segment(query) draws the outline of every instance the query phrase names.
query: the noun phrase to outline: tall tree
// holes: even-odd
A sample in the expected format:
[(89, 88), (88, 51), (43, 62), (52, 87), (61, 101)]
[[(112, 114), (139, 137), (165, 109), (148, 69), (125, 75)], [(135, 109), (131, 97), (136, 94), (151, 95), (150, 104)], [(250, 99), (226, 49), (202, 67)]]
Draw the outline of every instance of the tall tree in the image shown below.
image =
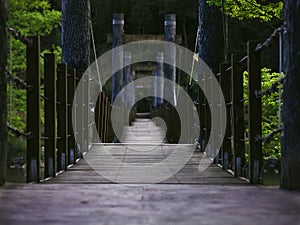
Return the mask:
[(77, 75), (81, 76), (84, 71), (86, 70), (89, 65), (90, 61), (90, 34), (89, 30), (90, 26), (90, 0), (62, 0), (62, 62), (67, 63), (69, 68), (76, 68), (77, 72)]
[(284, 0), (284, 9), (283, 16), (285, 21), (284, 44), (284, 70), (286, 75), (284, 84), (283, 105), (283, 117), (284, 133), (282, 139), (282, 165), (281, 188), (286, 189), (293, 189), (300, 190), (300, 143), (299, 139), (300, 133), (300, 94), (299, 90), (300, 82), (300, 41), (300, 0)]
[(219, 69), (219, 64), (223, 61), (224, 57), (224, 39), (222, 17), (221, 11), (218, 7), (211, 5), (210, 7), (206, 2), (206, 0), (199, 0), (199, 11), (198, 9), (199, 17), (199, 31), (198, 46), (199, 56), (214, 72)]
[(7, 61), (7, 35), (6, 31), (7, 13), (7, 0), (1, 0), (0, 5), (0, 186), (5, 184), (6, 170), (6, 164), (7, 150), (6, 152), (7, 144), (7, 106), (6, 93), (7, 89), (6, 70), (5, 72)]

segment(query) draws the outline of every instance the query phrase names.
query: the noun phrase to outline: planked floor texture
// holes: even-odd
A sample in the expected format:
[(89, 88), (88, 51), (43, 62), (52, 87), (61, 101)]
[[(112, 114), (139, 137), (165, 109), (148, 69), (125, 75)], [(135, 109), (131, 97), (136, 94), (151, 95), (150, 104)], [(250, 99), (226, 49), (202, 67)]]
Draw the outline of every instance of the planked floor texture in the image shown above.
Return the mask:
[(19, 185), (9, 184), (4, 188), (0, 190), (0, 225), (20, 224), (59, 225), (77, 224), (114, 225), (122, 224), (143, 225), (204, 224), (269, 225), (294, 225), (300, 224), (300, 193), (282, 191), (277, 188), (267, 188), (249, 185), (246, 181), (234, 177), (217, 166), (211, 163), (211, 159), (207, 158), (205, 154), (195, 151), (193, 145), (175, 145), (167, 144), (164, 138), (165, 130), (149, 119), (138, 118), (132, 127), (125, 127), (121, 139), (122, 143), (112, 144), (93, 144), (87, 154), (76, 164), (54, 178), (45, 181), (39, 184), (29, 184)]

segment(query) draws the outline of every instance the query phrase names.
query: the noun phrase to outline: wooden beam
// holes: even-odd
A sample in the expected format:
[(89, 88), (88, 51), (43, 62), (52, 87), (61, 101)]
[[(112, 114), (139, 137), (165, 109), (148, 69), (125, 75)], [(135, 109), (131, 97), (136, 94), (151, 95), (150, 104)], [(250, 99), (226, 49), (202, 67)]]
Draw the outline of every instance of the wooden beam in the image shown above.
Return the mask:
[(58, 127), (57, 136), (58, 134), (57, 147), (58, 150), (57, 155), (57, 169), (58, 171), (65, 170), (67, 169), (68, 161), (68, 118), (67, 95), (67, 65), (65, 64), (59, 64), (58, 66), (57, 85), (57, 129)]
[[(164, 41), (165, 39), (165, 35), (161, 35), (143, 34), (122, 34), (122, 43), (125, 44), (132, 42), (141, 41), (147, 41), (151, 40), (158, 41)], [(176, 35), (175, 38), (175, 43), (181, 45), (182, 43), (182, 35)], [(113, 42), (113, 35), (111, 34), (107, 34), (107, 42), (108, 44), (112, 44)]]
[(245, 133), (244, 108), (243, 94), (244, 92), (243, 77), (243, 73), (238, 64), (240, 59), (241, 59), (241, 55), (231, 55), (231, 65), (232, 69), (231, 71), (232, 75), (231, 79), (232, 85), (232, 100), (233, 106), (232, 115), (233, 121), (232, 119), (233, 142), (234, 166), (235, 176), (241, 176), (241, 169), (244, 164), (245, 160), (245, 152), (244, 131)]
[(41, 131), (40, 124), (41, 124), (40, 117), (40, 37), (31, 37), (32, 41), (32, 44), (27, 46), (26, 56), (27, 60), (27, 72), (26, 70), (27, 77), (26, 82), (29, 87), (29, 90), (27, 90), (27, 131), (31, 133), (31, 137), (27, 139), (27, 182), (40, 182), (40, 172), (39, 174), (40, 164)]
[(44, 129), (45, 129), (44, 133), (46, 138), (44, 142), (45, 154), (45, 168), (44, 175), (45, 173), (45, 178), (50, 177), (54, 177), (56, 174), (56, 65), (55, 54), (51, 53), (44, 55), (44, 76), (45, 82), (44, 89), (45, 101), (44, 105), (45, 121)]
[(259, 183), (259, 179), (260, 169), (262, 165), (262, 143), (261, 139), (262, 135), (262, 107), (261, 98), (257, 98), (255, 94), (261, 91), (261, 63), (260, 61), (261, 57), (260, 52), (256, 52), (255, 49), (258, 43), (256, 42), (248, 42), (247, 46), (248, 62), (248, 96), (249, 102), (248, 106), (249, 126), (249, 174), (250, 182), (255, 184)]

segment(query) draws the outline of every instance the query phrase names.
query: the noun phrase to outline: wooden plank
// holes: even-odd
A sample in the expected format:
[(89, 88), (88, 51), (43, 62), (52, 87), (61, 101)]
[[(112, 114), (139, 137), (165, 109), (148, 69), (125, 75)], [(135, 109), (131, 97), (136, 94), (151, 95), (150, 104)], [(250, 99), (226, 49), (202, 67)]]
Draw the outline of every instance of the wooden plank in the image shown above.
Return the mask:
[(56, 125), (56, 70), (56, 59), (55, 54), (49, 53), (44, 55), (44, 77), (45, 81), (44, 90), (45, 99), (44, 108), (45, 120), (44, 118), (45, 123), (44, 128), (45, 139), (44, 143), (45, 153), (45, 168), (44, 175), (45, 173), (45, 178), (50, 177), (54, 177), (56, 174), (56, 134), (57, 130)]
[(248, 106), (249, 126), (249, 172), (250, 183), (259, 183), (259, 178), (260, 170), (262, 166), (262, 144), (261, 140), (262, 134), (262, 109), (261, 98), (256, 98), (256, 93), (261, 92), (261, 65), (260, 58), (261, 60), (260, 52), (255, 52), (254, 50), (259, 42), (248, 42), (247, 46), (248, 64), (248, 96), (249, 102)]
[[(98, 154), (104, 148), (111, 153), (113, 157), (121, 162), (142, 166), (160, 162), (173, 153), (175, 147), (180, 148), (182, 153), (186, 151), (187, 145), (160, 144), (156, 149), (147, 152), (147, 148), (152, 149), (156, 144), (155, 143), (161, 143), (161, 139), (164, 132), (160, 132), (162, 128), (149, 119), (139, 119), (131, 126), (125, 127), (123, 136), (126, 142), (132, 141), (132, 143), (127, 145), (111, 143), (109, 144), (93, 144), (92, 149), (85, 155), (93, 158), (93, 160), (97, 160)], [(182, 183), (189, 184), (226, 184), (235, 185), (235, 184), (244, 185), (248, 183), (246, 182), (235, 178), (216, 165), (212, 165), (212, 161), (202, 153), (198, 152), (194, 152), (193, 156), (183, 168), (171, 177), (162, 182), (166, 184)], [(69, 170), (50, 180), (46, 183), (57, 184), (90, 184), (113, 183), (95, 171), (100, 168), (111, 173), (116, 173), (116, 176), (121, 175), (128, 178), (131, 183), (137, 183), (139, 176), (145, 176), (138, 171), (134, 175), (122, 171), (118, 172), (113, 168), (119, 165), (113, 164), (95, 166), (91, 169), (90, 165), (83, 159), (69, 169)], [(199, 171), (199, 166), (200, 162), (202, 166), (207, 166), (208, 168), (203, 171)], [(171, 166), (181, 162), (175, 161), (169, 165)], [(148, 138), (151, 136), (153, 143)], [(160, 134), (154, 137), (152, 134)], [(138, 151), (138, 149), (140, 145), (141, 151)], [(146, 141), (142, 141), (144, 137)], [(133, 175), (135, 179), (131, 179)], [(128, 135), (133, 133), (135, 135)]]
[(232, 118), (233, 143), (234, 165), (235, 176), (241, 176), (241, 169), (244, 165), (245, 161), (245, 149), (244, 134), (245, 130), (244, 109), (244, 103), (243, 99), (244, 99), (243, 95), (244, 91), (243, 76), (243, 72), (239, 66), (239, 60), (243, 57), (240, 55), (231, 55), (231, 63), (232, 71), (231, 69), (232, 77), (232, 99), (233, 107), (232, 114)]
[(41, 125), (40, 116), (40, 37), (31, 37), (32, 41), (32, 44), (27, 46), (26, 55), (26, 64), (27, 68), (26, 73), (27, 75), (26, 82), (29, 87), (29, 90), (27, 90), (27, 131), (31, 133), (31, 137), (27, 139), (27, 165), (26, 169), (27, 175), (27, 182), (33, 182), (31, 181), (40, 182), (40, 162), (41, 132), (40, 123)]
[(68, 161), (68, 118), (67, 95), (67, 65), (65, 64), (59, 64), (58, 66), (57, 77), (57, 129), (58, 127), (57, 133), (58, 137), (57, 144), (57, 171), (65, 170), (67, 169)]
[[(165, 36), (164, 34), (162, 35), (144, 34), (122, 34), (122, 43), (125, 44), (132, 42), (141, 41), (147, 41), (151, 40), (158, 41), (163, 41), (165, 40)], [(175, 38), (175, 43), (181, 45), (182, 43), (182, 35), (176, 35)], [(113, 43), (113, 35), (111, 34), (107, 34), (107, 43), (109, 44)]]

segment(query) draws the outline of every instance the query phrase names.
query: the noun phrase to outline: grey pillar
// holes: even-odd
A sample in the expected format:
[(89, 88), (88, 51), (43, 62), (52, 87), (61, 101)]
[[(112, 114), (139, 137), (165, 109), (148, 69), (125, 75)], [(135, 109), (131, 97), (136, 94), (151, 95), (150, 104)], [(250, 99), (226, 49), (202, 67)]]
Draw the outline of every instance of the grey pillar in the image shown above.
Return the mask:
[[(157, 55), (157, 68), (158, 66), (157, 73), (157, 77), (160, 78), (164, 77), (164, 73), (163, 71), (164, 67), (163, 65), (164, 57), (163, 52), (158, 52)], [(163, 80), (160, 82), (158, 78), (157, 82), (156, 87), (157, 85), (157, 107), (159, 107), (163, 102), (163, 90), (164, 92)]]
[[(132, 55), (131, 57), (131, 52), (124, 52), (124, 63), (123, 80), (124, 88), (128, 85), (130, 81), (131, 71), (131, 66), (130, 68), (131, 61)], [(124, 94), (124, 102), (127, 108), (129, 105), (129, 104), (131, 96), (131, 90), (127, 89), (127, 90)]]
[(112, 64), (112, 74), (113, 72), (112, 81), (112, 104), (121, 89), (122, 70), (117, 71), (117, 67), (118, 68), (122, 67), (123, 61), (123, 53), (122, 49), (117, 50), (113, 48), (115, 48), (122, 45), (122, 36), (124, 24), (124, 15), (122, 14), (113, 14), (113, 18), (112, 22), (113, 26), (113, 37)]
[(152, 73), (152, 102), (151, 106), (152, 104), (152, 108), (154, 111), (157, 107), (157, 81), (156, 83), (157, 70), (153, 70)]
[[(164, 71), (165, 75), (165, 79), (166, 78), (174, 82), (171, 83), (173, 84), (164, 87), (164, 96), (171, 104), (176, 106), (176, 95), (175, 91), (176, 73), (176, 67), (174, 66), (176, 63), (176, 49), (174, 45), (166, 45), (165, 52), (165, 56), (166, 62), (170, 62), (171, 64), (172, 65), (166, 64), (165, 65)], [(176, 18), (175, 14), (166, 14), (165, 17), (164, 25), (166, 41), (169, 42), (175, 42), (176, 30)]]

